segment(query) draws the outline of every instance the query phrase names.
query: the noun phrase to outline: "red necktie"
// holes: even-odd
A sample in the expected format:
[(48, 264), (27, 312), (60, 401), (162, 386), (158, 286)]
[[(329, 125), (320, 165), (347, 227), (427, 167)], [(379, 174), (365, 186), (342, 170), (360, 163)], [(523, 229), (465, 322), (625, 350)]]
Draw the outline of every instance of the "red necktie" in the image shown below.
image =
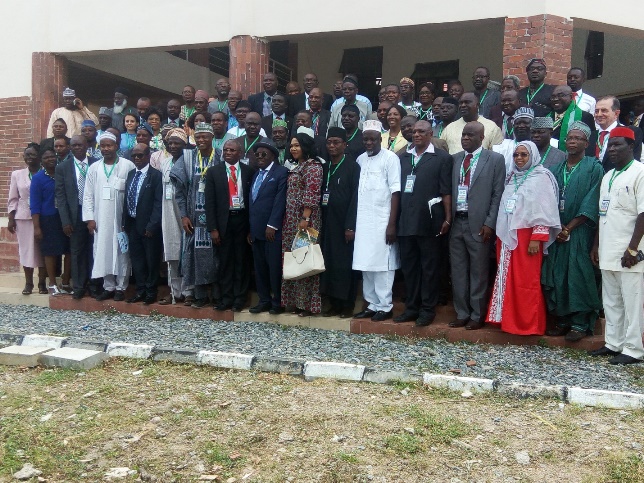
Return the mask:
[(608, 131), (602, 131), (599, 137), (599, 141), (596, 146), (596, 158), (598, 158), (599, 159), (601, 151), (601, 147), (603, 147), (606, 135), (608, 134)]
[(572, 98), (575, 102), (577, 99), (578, 93), (576, 92), (572, 92)]
[(463, 180), (464, 185), (469, 186), (470, 182), (470, 169), (471, 161), (472, 157), (473, 157), (471, 153), (468, 153), (465, 158), (463, 164), (463, 170), (465, 173), (464, 182)]
[(238, 191), (237, 184), (236, 170), (235, 166), (230, 166), (230, 175), (228, 180), (230, 199), (230, 207), (234, 206), (233, 205), (232, 197), (237, 195)]

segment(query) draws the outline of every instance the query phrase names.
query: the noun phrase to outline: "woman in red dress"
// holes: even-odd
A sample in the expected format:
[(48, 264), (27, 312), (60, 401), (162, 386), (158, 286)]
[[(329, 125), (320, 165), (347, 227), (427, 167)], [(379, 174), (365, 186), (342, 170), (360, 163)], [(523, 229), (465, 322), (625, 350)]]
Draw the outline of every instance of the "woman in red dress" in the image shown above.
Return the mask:
[(544, 335), (546, 326), (546, 305), (541, 289), (540, 278), (543, 255), (561, 230), (558, 209), (558, 185), (552, 173), (541, 166), (538, 148), (530, 141), (517, 143), (513, 156), (513, 168), (509, 175), (499, 208), (496, 231), (498, 268), (487, 318), (487, 322), (500, 324), (503, 331), (519, 335)]

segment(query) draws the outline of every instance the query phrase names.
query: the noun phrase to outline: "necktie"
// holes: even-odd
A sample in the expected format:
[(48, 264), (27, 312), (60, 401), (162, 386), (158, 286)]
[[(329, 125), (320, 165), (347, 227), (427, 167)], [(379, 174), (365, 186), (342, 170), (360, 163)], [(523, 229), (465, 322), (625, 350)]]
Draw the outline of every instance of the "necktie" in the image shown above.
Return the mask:
[(463, 183), (465, 184), (463, 185), (469, 186), (470, 184), (470, 174), (471, 170), (470, 169), (472, 157), (473, 157), (471, 153), (468, 153), (465, 158), (463, 164), (463, 171), (465, 174)]
[(576, 92), (572, 92), (572, 98), (575, 102), (577, 99), (578, 93)]
[(129, 212), (130, 216), (134, 218), (136, 215), (136, 207), (138, 186), (141, 175), (141, 171), (137, 170), (135, 174), (131, 185), (128, 194), (128, 202)]
[(599, 159), (604, 143), (606, 136), (608, 133), (608, 131), (601, 131), (599, 138), (599, 141), (596, 146), (596, 153), (594, 154), (597, 156), (595, 157)]
[(77, 178), (78, 197), (79, 205), (82, 205), (83, 200), (84, 196), (84, 189), (85, 181), (87, 170), (87, 163), (81, 162), (78, 170), (79, 172)]
[(257, 177), (253, 186), (252, 194), (252, 198), (254, 202), (255, 201), (262, 183), (266, 174), (266, 170), (260, 170), (260, 171)]
[(237, 185), (236, 168), (235, 166), (230, 166), (229, 171), (230, 169), (230, 175), (228, 180), (230, 199), (230, 205), (232, 208), (233, 204), (232, 197), (237, 195), (238, 189)]

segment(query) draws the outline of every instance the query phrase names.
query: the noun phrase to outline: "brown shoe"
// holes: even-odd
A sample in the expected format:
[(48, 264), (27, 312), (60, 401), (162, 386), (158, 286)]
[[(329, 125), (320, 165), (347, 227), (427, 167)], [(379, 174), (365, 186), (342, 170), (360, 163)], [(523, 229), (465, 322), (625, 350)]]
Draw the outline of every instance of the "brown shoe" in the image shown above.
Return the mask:
[(196, 299), (191, 295), (189, 295), (185, 297), (184, 304), (186, 306), (192, 306)]
[(457, 319), (453, 321), (452, 321), (447, 325), (450, 327), (458, 328), (461, 327), (465, 327), (471, 319)]
[(475, 321), (470, 319), (468, 323), (465, 325), (465, 329), (468, 330), (478, 330), (484, 327), (484, 322), (480, 321)]

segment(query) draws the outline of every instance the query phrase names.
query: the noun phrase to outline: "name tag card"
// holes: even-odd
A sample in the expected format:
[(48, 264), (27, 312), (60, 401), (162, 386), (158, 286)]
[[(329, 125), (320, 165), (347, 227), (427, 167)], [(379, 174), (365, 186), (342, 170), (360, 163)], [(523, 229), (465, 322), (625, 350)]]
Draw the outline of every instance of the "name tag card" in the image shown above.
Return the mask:
[(413, 193), (413, 190), (416, 176), (414, 175), (408, 175), (406, 179), (404, 193)]
[(559, 201), (559, 210), (560, 212), (564, 212), (565, 208), (565, 197), (562, 196)]
[(102, 189), (102, 199), (105, 200), (111, 200), (112, 198), (112, 187), (110, 186), (104, 186)]
[(610, 199), (604, 199), (600, 201), (599, 215), (602, 216), (606, 216), (609, 207), (610, 201)]
[(232, 208), (235, 209), (241, 209), (241, 201), (239, 196), (233, 196), (231, 197), (232, 201)]
[(173, 199), (173, 188), (172, 184), (168, 182), (168, 183), (165, 184), (165, 198), (166, 200), (170, 200)]
[(510, 198), (506, 201), (505, 208), (505, 212), (509, 214), (513, 213), (516, 207), (516, 202), (517, 202), (516, 198)]
[(199, 183), (198, 188), (198, 192), (201, 193), (205, 193), (205, 180), (200, 180)]
[(331, 194), (327, 191), (323, 193), (322, 198), (322, 206), (327, 206), (329, 201), (330, 195)]

